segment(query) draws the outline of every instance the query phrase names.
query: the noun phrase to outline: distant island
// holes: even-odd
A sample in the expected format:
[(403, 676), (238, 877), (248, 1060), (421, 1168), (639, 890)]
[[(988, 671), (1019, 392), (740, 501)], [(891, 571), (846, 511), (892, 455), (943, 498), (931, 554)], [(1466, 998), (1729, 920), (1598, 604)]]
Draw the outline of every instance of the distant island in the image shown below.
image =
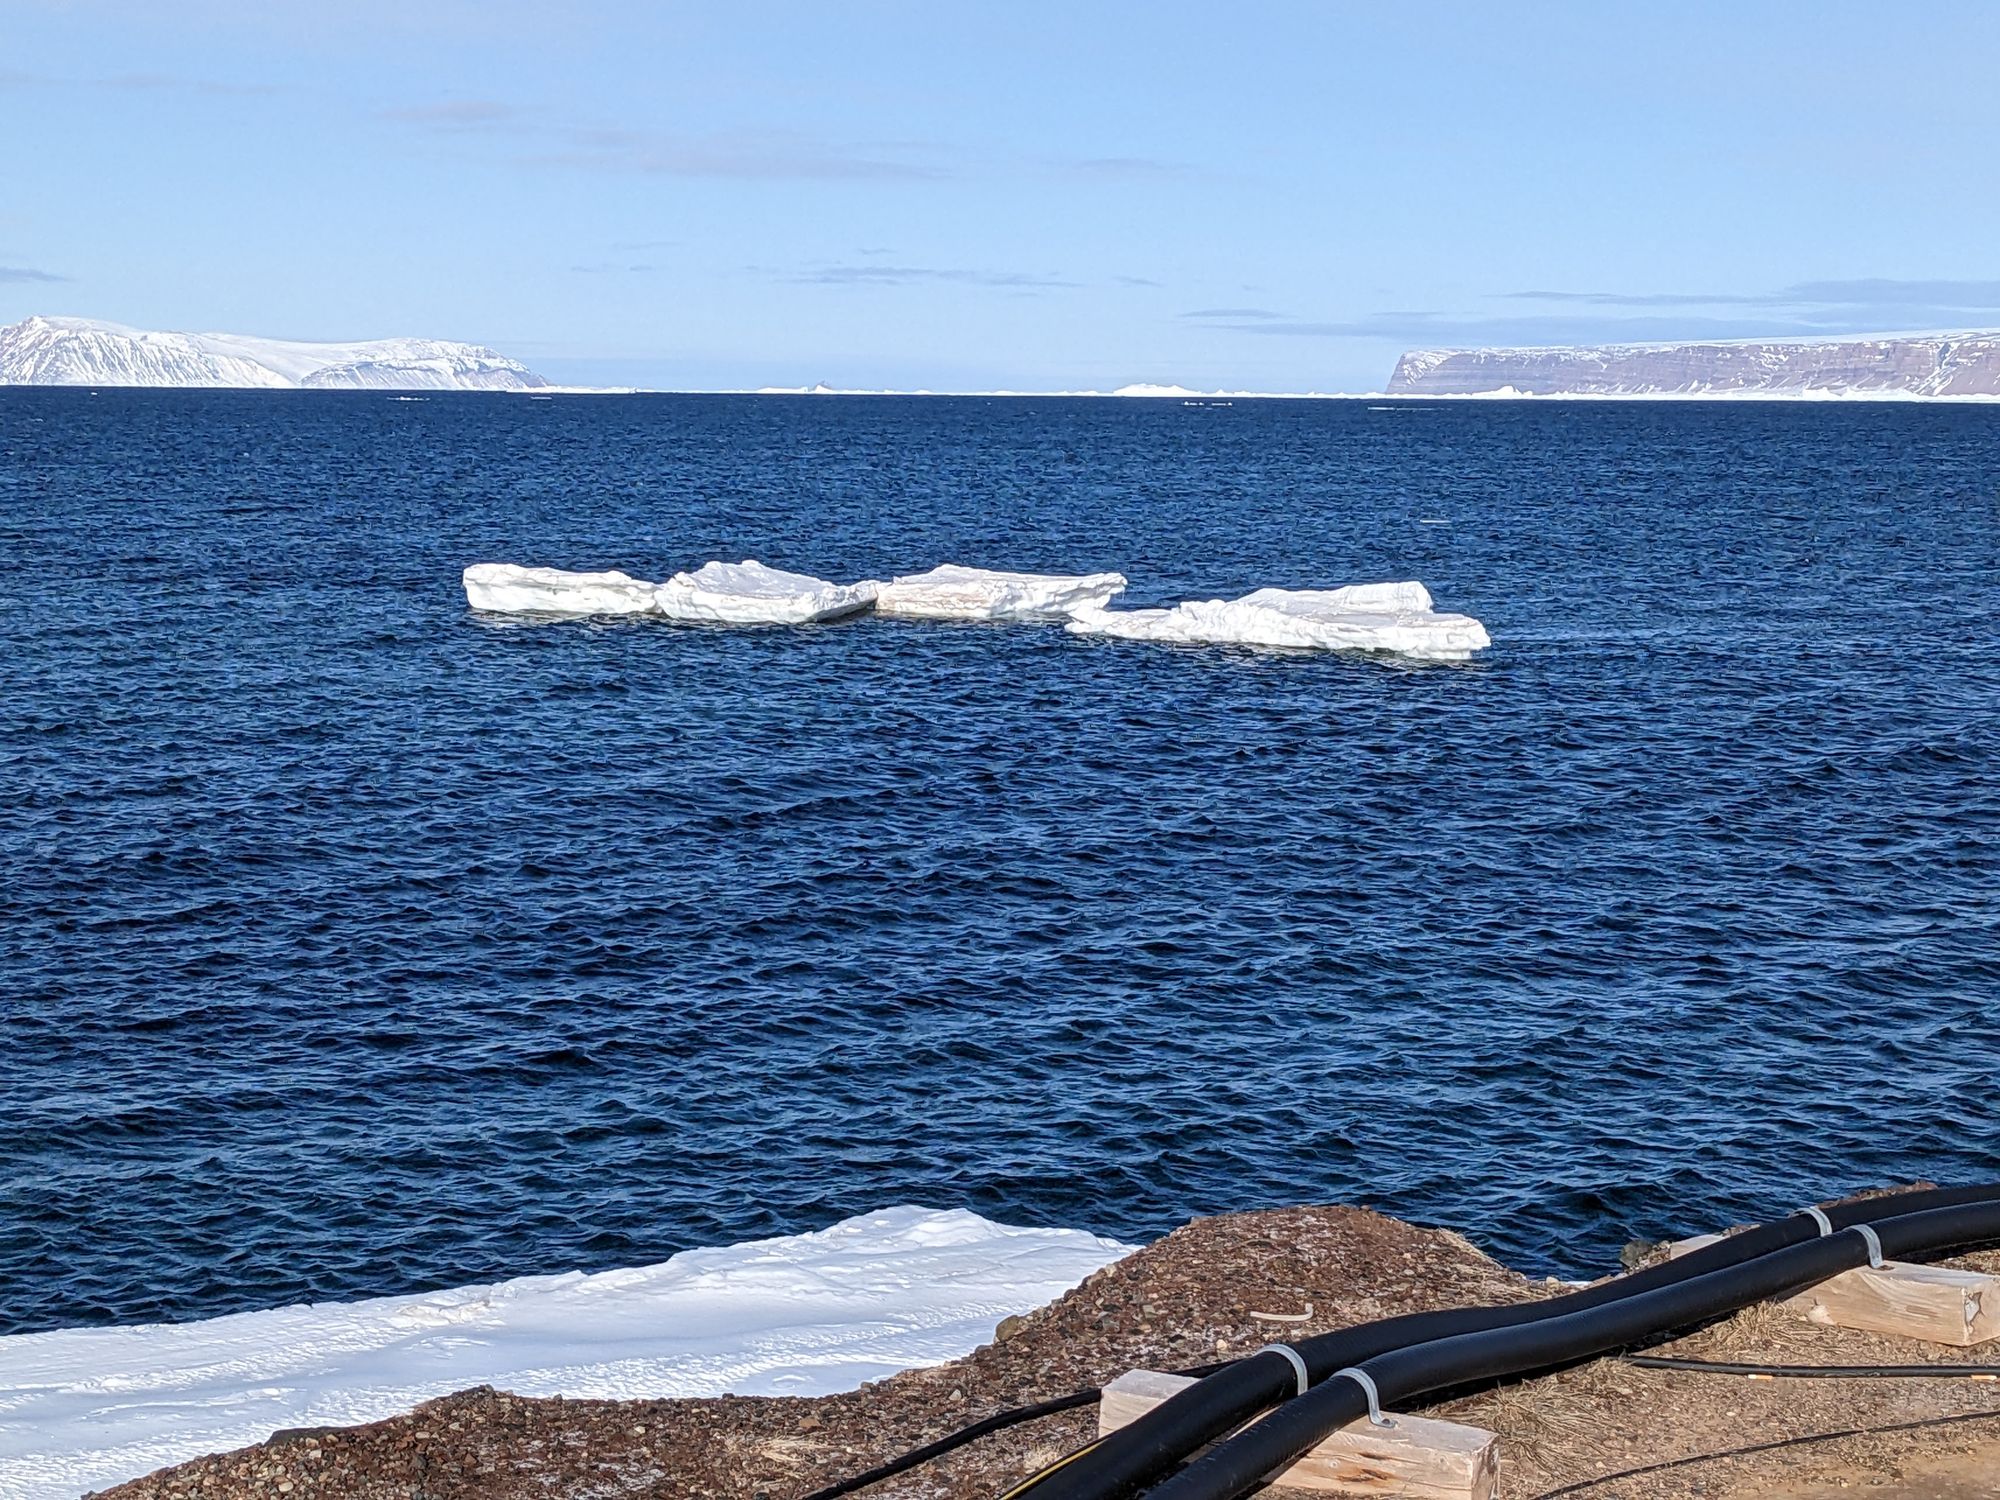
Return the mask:
[(400, 338), (344, 343), (288, 341), (225, 333), (151, 332), (90, 319), (34, 316), (0, 330), (0, 385), (198, 388), (445, 390), (518, 391), (548, 387), (549, 382), (523, 365), (482, 346), (423, 338)]
[(2000, 395), (2000, 332), (1953, 334), (1559, 347), (1412, 350), (1401, 357), (1390, 382), (1389, 395), (1510, 394), (1596, 396), (1900, 396), (1923, 397)]

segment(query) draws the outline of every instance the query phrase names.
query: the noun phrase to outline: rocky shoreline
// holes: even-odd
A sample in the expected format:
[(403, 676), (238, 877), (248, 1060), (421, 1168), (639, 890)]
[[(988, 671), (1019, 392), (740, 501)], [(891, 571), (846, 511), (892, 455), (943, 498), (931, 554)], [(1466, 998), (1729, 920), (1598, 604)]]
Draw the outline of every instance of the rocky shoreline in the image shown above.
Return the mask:
[[(1412, 1311), (1537, 1299), (1565, 1288), (1506, 1270), (1460, 1236), (1349, 1207), (1308, 1207), (1201, 1218), (1093, 1276), (1053, 1304), (1002, 1324), (995, 1341), (958, 1362), (903, 1373), (838, 1396), (606, 1402), (522, 1398), (483, 1387), (427, 1403), (408, 1415), (361, 1427), (283, 1432), (254, 1447), (178, 1465), (104, 1492), (104, 1500), (239, 1500), (312, 1496), (338, 1500), (614, 1500), (619, 1497), (793, 1500), (1002, 1409), (1104, 1383), (1131, 1368), (1175, 1369), (1244, 1354), (1266, 1343)], [(1999, 1493), (1981, 1476), (2000, 1472), (2000, 1398), (1993, 1387), (1963, 1379), (1769, 1381), (1645, 1369), (1602, 1359), (1542, 1379), (1501, 1387), (1425, 1410), (1494, 1430), (1501, 1440), (1501, 1492), (1512, 1500), (1572, 1493), (1586, 1500), (1747, 1500), (1752, 1495), (1814, 1500), (1870, 1484), (1881, 1500), (1976, 1500)], [(1826, 1364), (1980, 1363), (1982, 1351), (1923, 1346), (1807, 1322), (1788, 1310), (1761, 1305), (1660, 1350), (1707, 1359)], [(1095, 1408), (1088, 1407), (1010, 1429), (864, 1492), (868, 1500), (928, 1500), (993, 1494), (1094, 1434)], [(1726, 1450), (1991, 1411), (1993, 1418), (1822, 1441), (1718, 1459)], [(1948, 1262), (2000, 1271), (2000, 1251)], [(1677, 1465), (1621, 1479), (1612, 1476), (1650, 1465)]]

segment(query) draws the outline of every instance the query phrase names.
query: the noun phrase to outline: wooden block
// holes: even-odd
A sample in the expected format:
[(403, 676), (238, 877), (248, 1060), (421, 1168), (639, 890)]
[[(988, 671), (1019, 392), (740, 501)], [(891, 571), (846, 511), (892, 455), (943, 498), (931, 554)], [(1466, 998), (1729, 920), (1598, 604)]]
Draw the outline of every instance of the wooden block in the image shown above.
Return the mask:
[(1723, 1240), (1726, 1236), (1719, 1234), (1704, 1234), (1677, 1241), (1668, 1246), (1668, 1259), (1675, 1259)]
[(1890, 1261), (1880, 1268), (1862, 1267), (1842, 1273), (1783, 1303), (1821, 1324), (1863, 1330), (1960, 1347), (1976, 1345), (2000, 1336), (2000, 1278), (1971, 1271)]
[[(1376, 1428), (1364, 1418), (1337, 1432), (1271, 1480), (1279, 1486), (1332, 1494), (1409, 1497), (1413, 1500), (1493, 1500), (1497, 1487), (1498, 1458), (1495, 1434), (1466, 1425), (1415, 1416), (1385, 1413), (1396, 1425)], [(1101, 1435), (1124, 1426), (1195, 1381), (1185, 1377), (1137, 1369), (1108, 1384), (1101, 1393), (1099, 1425)]]
[[(1880, 1268), (1862, 1267), (1838, 1275), (1780, 1304), (1826, 1326), (1852, 1328), (1965, 1348), (2000, 1337), (2000, 1277), (1969, 1271), (1891, 1261)], [(1681, 1240), (1668, 1247), (1673, 1259), (1725, 1238), (1710, 1234)]]

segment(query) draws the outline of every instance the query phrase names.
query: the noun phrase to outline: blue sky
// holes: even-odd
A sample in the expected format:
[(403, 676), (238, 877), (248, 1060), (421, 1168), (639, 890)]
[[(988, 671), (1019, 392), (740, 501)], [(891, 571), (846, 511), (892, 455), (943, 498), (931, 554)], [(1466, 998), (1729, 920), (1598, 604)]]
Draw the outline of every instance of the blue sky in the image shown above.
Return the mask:
[(158, 327), (320, 338), (422, 333), (489, 343), (562, 380), (707, 388), (826, 382), (849, 387), (1101, 389), (1136, 380), (1272, 390), (1378, 389), (1406, 346), (2000, 326), (2000, 185), (1989, 74), (2000, 49), (2000, 6), (1116, 4), (665, 4), (257, 0), (0, 0), (0, 322), (42, 310)]

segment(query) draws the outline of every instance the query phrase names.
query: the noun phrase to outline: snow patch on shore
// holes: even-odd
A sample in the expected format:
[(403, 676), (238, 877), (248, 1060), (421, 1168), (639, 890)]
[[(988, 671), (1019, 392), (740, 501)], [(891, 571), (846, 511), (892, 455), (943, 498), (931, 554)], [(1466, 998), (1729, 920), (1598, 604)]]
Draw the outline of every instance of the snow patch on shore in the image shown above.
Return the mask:
[(1000, 1319), (1044, 1305), (1133, 1248), (1077, 1230), (1006, 1227), (969, 1212), (899, 1207), (846, 1220), (820, 1232), (685, 1252), (657, 1265), (596, 1273), (535, 1276), (438, 1292), (253, 1312), (189, 1323), (67, 1330), (0, 1338), (0, 1494), (11, 1500), (65, 1500), (193, 1457), (258, 1442), (278, 1428), (368, 1422), (408, 1411), (419, 1402), (485, 1382), (519, 1394), (618, 1399), (739, 1395), (816, 1395), (848, 1390), (901, 1369), (945, 1363), (988, 1341)]

